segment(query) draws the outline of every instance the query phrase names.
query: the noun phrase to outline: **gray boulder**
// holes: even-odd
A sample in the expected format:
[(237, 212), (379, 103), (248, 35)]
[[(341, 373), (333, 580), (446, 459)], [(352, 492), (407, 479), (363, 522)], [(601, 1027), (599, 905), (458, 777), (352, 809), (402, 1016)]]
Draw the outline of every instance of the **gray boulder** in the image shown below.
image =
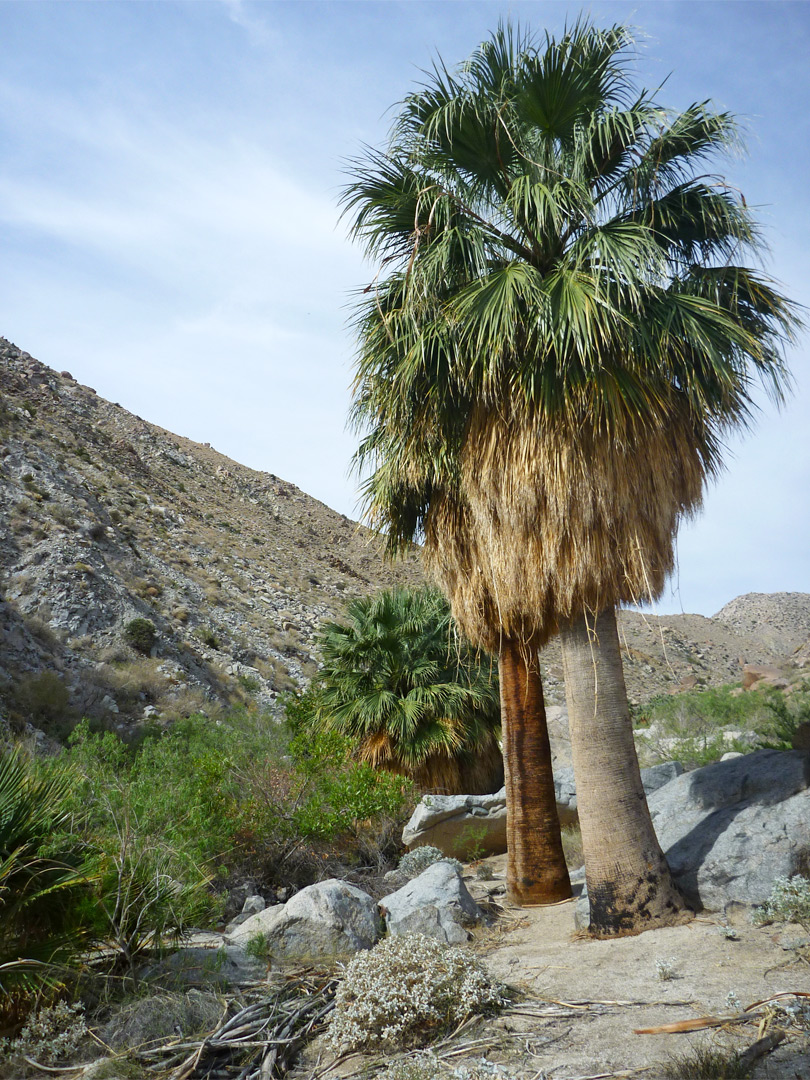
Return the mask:
[[(555, 793), (560, 824), (564, 826), (578, 823), (576, 788), (573, 768), (557, 768), (554, 773)], [(662, 763), (640, 771), (645, 794), (649, 797), (653, 793), (683, 773), (683, 767), (680, 763), (674, 761)]]
[(797, 751), (764, 750), (713, 764), (681, 776), (650, 796), (648, 803), (657, 835), (678, 884), (692, 903), (707, 910), (722, 910), (730, 904), (759, 905), (767, 899), (776, 876), (790, 876), (808, 865), (810, 854), (810, 757)]
[(375, 901), (363, 891), (338, 879), (329, 879), (303, 889), (284, 905), (270, 907), (252, 916), (229, 934), (229, 941), (243, 946), (252, 938), (263, 934), (269, 961), (325, 960), (348, 956), (360, 950), (372, 947), (381, 936), (381, 922)]
[(396, 935), (420, 933), (448, 944), (464, 943), (468, 940), (467, 928), (481, 920), (482, 912), (468, 891), (458, 870), (449, 862), (443, 861), (435, 863), (400, 889), (382, 899), (378, 904), (389, 934)]
[(446, 855), (462, 859), (469, 857), (472, 852), (486, 856), (500, 854), (506, 851), (506, 815), (505, 788), (494, 794), (445, 796), (435, 795), (425, 796), (416, 807), (402, 834), (403, 843), (410, 849), (426, 845), (435, 846)]

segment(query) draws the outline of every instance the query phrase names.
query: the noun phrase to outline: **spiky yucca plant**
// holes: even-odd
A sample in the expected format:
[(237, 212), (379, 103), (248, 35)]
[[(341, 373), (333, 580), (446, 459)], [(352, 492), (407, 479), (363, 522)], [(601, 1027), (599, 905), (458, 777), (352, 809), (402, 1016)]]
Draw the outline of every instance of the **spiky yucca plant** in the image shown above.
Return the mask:
[(500, 719), (497, 684), (491, 664), (486, 656), (475, 656), (453, 631), (448, 604), (435, 589), (394, 589), (350, 602), (344, 622), (329, 622), (321, 628), (319, 642), (323, 665), (316, 679), (317, 718), (322, 727), (340, 732), (357, 742), (359, 759), (373, 766), (411, 777), (423, 790), (450, 794), (491, 792), (500, 788), (503, 777), (502, 759), (497, 737)]
[[(599, 934), (632, 931), (681, 919), (684, 911), (649, 820), (633, 746), (615, 624), (615, 604), (657, 598), (673, 565), (673, 539), (680, 520), (699, 507), (704, 484), (721, 466), (723, 436), (752, 419), (754, 382), (761, 379), (778, 402), (789, 383), (782, 350), (797, 326), (794, 309), (766, 277), (743, 261), (761, 246), (754, 217), (731, 185), (704, 171), (707, 158), (738, 144), (735, 119), (701, 101), (676, 114), (631, 79), (632, 38), (624, 26), (600, 29), (580, 20), (557, 40), (501, 27), (455, 72), (438, 64), (404, 103), (384, 151), (369, 150), (355, 165), (345, 199), (355, 233), (382, 268), (358, 306), (359, 355), (353, 416), (364, 435), (357, 461), (371, 472), (365, 489), (370, 517), (386, 534), (392, 552), (417, 536), (465, 634), (508, 657), (518, 643), (527, 657), (554, 632), (561, 631), (593, 929)], [(526, 756), (506, 754), (506, 771), (526, 769)]]

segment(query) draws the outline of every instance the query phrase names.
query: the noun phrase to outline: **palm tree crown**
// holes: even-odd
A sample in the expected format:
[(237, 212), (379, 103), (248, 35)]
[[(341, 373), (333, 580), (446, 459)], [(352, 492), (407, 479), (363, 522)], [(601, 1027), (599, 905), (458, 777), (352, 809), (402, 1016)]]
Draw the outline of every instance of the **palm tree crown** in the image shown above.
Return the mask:
[(396, 589), (352, 601), (347, 609), (345, 622), (324, 623), (320, 633), (320, 647), (323, 664), (315, 683), (317, 715), (322, 725), (358, 741), (360, 758), (375, 766), (412, 776), (421, 786), (457, 793), (471, 783), (479, 791), (495, 790), (502, 782), (501, 756), (497, 740), (500, 718), (497, 680), (486, 657), (474, 657), (452, 630), (449, 607), (443, 597), (433, 589), (410, 590)]
[(585, 608), (657, 596), (672, 565), (672, 540), (681, 516), (699, 506), (705, 480), (720, 468), (723, 435), (752, 418), (754, 383), (761, 380), (778, 401), (789, 384), (782, 348), (797, 326), (794, 310), (765, 276), (742, 262), (762, 246), (752, 214), (730, 184), (703, 171), (705, 159), (738, 143), (735, 119), (703, 102), (675, 114), (632, 85), (630, 35), (623, 26), (602, 30), (580, 21), (561, 37), (536, 44), (529, 35), (504, 25), (455, 72), (438, 64), (403, 105), (385, 151), (368, 150), (355, 164), (343, 199), (356, 235), (384, 269), (358, 305), (359, 356), (353, 417), (364, 436), (356, 461), (371, 472), (365, 490), (369, 514), (385, 531), (392, 551), (419, 535), (464, 630), (472, 639), (493, 647), (492, 626), (536, 639)]

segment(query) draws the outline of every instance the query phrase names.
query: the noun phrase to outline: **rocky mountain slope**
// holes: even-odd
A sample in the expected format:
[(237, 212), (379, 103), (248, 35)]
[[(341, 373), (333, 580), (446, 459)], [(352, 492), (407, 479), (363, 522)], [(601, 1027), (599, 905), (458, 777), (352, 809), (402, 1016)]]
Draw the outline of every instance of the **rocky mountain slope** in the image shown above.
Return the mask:
[[(271, 703), (279, 691), (303, 685), (314, 669), (313, 638), (321, 620), (339, 615), (347, 599), (386, 585), (422, 579), (417, 558), (393, 568), (382, 562), (377, 541), (366, 530), (276, 476), (245, 468), (209, 447), (173, 435), (108, 402), (64, 372), (59, 374), (0, 338), (0, 714), (17, 727), (28, 719), (47, 730), (59, 727), (61, 714), (84, 715), (123, 726), (148, 714), (175, 717), (197, 709), (235, 701)], [(133, 649), (126, 627), (137, 618), (154, 625), (154, 645)]]
[[(280, 691), (304, 685), (317, 666), (313, 641), (320, 621), (339, 615), (347, 599), (396, 582), (417, 583), (422, 577), (417, 556), (394, 567), (384, 564), (372, 534), (274, 475), (245, 468), (212, 449), (151, 425), (0, 338), (0, 723), (22, 731), (27, 723), (58, 737), (81, 715), (126, 731), (146, 717), (169, 719), (238, 702), (270, 707)], [(711, 619), (695, 615), (657, 617), (625, 611), (621, 623), (629, 695), (636, 701), (679, 688), (740, 681), (741, 663), (778, 665), (789, 673), (810, 660), (810, 595), (790, 594), (740, 596)], [(546, 685), (549, 702), (563, 701), (559, 648), (553, 644), (544, 653)], [(146, 621), (146, 637), (133, 637), (132, 620)]]
[[(655, 616), (631, 610), (619, 612), (619, 626), (628, 694), (632, 702), (642, 702), (658, 694), (706, 686), (740, 683), (743, 665), (776, 667), (791, 681), (810, 664), (810, 595), (804, 593), (750, 594), (736, 598), (710, 618), (693, 614)], [(544, 652), (547, 698), (554, 703), (563, 703), (562, 667), (558, 644), (552, 642)]]

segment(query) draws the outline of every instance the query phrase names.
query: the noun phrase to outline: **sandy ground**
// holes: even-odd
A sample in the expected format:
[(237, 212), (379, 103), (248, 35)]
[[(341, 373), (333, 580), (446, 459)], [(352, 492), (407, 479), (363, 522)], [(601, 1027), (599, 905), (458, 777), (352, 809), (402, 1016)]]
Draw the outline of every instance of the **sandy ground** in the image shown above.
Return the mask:
[[(757, 1024), (685, 1034), (635, 1035), (636, 1029), (709, 1015), (728, 1015), (727, 994), (734, 991), (744, 1007), (780, 992), (810, 991), (810, 965), (782, 946), (804, 935), (800, 926), (755, 927), (742, 917), (734, 925), (737, 941), (727, 938), (722, 919), (707, 914), (684, 926), (651, 931), (638, 936), (608, 941), (590, 940), (575, 932), (573, 902), (550, 908), (516, 909), (496, 893), (505, 870), (503, 858), (490, 861), (497, 877), (484, 883), (468, 878), (468, 886), (478, 899), (491, 891), (502, 912), (492, 925), (477, 935), (471, 946), (494, 976), (526, 995), (500, 1017), (483, 1019), (459, 1036), (460, 1043), (483, 1039), (469, 1054), (503, 1064), (519, 1080), (565, 1080), (628, 1075), (663, 1077), (665, 1061), (702, 1045), (744, 1049), (758, 1040)], [(810, 1031), (793, 1037), (755, 1065), (752, 1076), (760, 1080), (810, 1080)], [(331, 1075), (356, 1075), (366, 1063), (356, 1055)], [(671, 962), (674, 977), (663, 981), (655, 971), (658, 957)], [(451, 1058), (453, 1066), (464, 1062), (464, 1054)]]

